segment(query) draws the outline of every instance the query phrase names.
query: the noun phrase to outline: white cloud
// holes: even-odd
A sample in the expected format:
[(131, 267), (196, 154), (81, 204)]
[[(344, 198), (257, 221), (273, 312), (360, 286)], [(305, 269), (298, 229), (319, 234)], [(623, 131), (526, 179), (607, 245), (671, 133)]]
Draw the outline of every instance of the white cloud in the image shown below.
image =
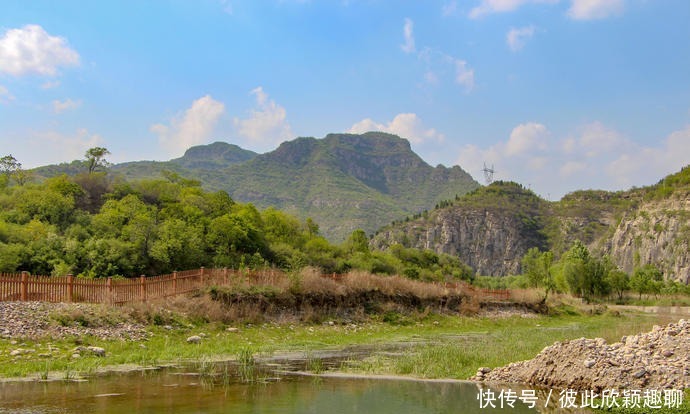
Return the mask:
[(529, 122), (531, 123), (520, 124), (513, 129), (505, 146), (505, 155), (509, 157), (535, 151), (536, 150), (542, 150), (546, 149), (549, 132), (545, 126), (539, 123)]
[(244, 119), (234, 118), (234, 125), (240, 135), (250, 140), (255, 145), (259, 144), (262, 147), (270, 146), (293, 138), (294, 135), (287, 120), (285, 108), (273, 102), (260, 86), (249, 92), (256, 98), (256, 108), (251, 110), (249, 117)]
[(42, 131), (29, 133), (24, 145), (18, 145), (16, 157), (28, 168), (32, 168), (42, 165), (53, 164), (61, 162), (68, 162), (77, 159), (83, 159), (87, 149), (97, 146), (104, 146), (104, 139), (98, 134), (93, 133), (83, 127), (72, 133), (66, 133), (55, 131)]
[(348, 131), (350, 133), (359, 134), (371, 131), (381, 131), (391, 133), (407, 139), (414, 144), (422, 144), (428, 142), (444, 142), (445, 136), (437, 131), (433, 128), (425, 128), (421, 119), (414, 113), (400, 113), (391, 121), (386, 124), (377, 123), (369, 118), (367, 118), (354, 124)]
[(48, 81), (41, 84), (41, 88), (44, 89), (51, 89), (56, 88), (60, 86), (60, 81)]
[(454, 0), (447, 3), (442, 6), (442, 15), (446, 17), (449, 16), (454, 15), (457, 11), (457, 1)]
[(605, 126), (599, 121), (585, 125), (582, 129), (582, 133), (578, 141), (578, 147), (585, 151), (587, 157), (595, 157), (620, 147), (626, 141), (619, 132)]
[(551, 4), (556, 3), (560, 0), (482, 0), (480, 4), (470, 10), (469, 17), (474, 19), (482, 17), (489, 14), (511, 12), (526, 4), (533, 3), (540, 3)]
[(406, 17), (403, 29), (405, 43), (400, 46), (404, 53), (412, 53), (416, 51), (415, 45), (415, 41), (413, 32), (413, 28), (414, 24), (412, 20)]
[(593, 188), (612, 190), (626, 189), (633, 185), (646, 185), (653, 184), (666, 175), (677, 171), (690, 162), (690, 126), (671, 134), (657, 146), (644, 146), (636, 143), (617, 131), (597, 121), (578, 127), (575, 134), (556, 139), (543, 124), (527, 123), (515, 126), (507, 139), (484, 148), (473, 145), (466, 145), (459, 154), (458, 163), (476, 177), (480, 176), (484, 162), (495, 167), (495, 179), (516, 181), (532, 188), (540, 194), (554, 199), (574, 190)]
[(455, 60), (455, 82), (460, 85), (464, 86), (467, 92), (471, 91), (474, 87), (475, 81), (474, 74), (474, 70), (469, 68), (466, 61), (457, 59), (459, 60)]
[(16, 76), (21, 76), (27, 74), (36, 74), (48, 76), (57, 76), (59, 67), (80, 65), (80, 55), (70, 47), (64, 38), (49, 35), (40, 25), (27, 25), (20, 29), (11, 29), (6, 31), (4, 36), (0, 38), (0, 71)]
[(625, 6), (624, 0), (572, 0), (571, 8), (568, 9), (567, 14), (570, 18), (577, 20), (586, 20), (601, 19), (622, 13)]
[(192, 146), (202, 144), (206, 142), (213, 132), (214, 128), (225, 109), (224, 104), (213, 99), (209, 94), (194, 101), (188, 110), (172, 119), (169, 126), (162, 124), (155, 124), (150, 127), (151, 131), (158, 135), (159, 139), (159, 143), (173, 155), (180, 155), (187, 149)]
[(586, 171), (587, 167), (586, 163), (578, 161), (568, 161), (559, 168), (559, 175), (562, 177), (570, 177), (576, 174)]
[(518, 28), (511, 28), (506, 35), (506, 42), (511, 51), (516, 52), (522, 49), (525, 45), (527, 40), (533, 36), (535, 32), (535, 27), (531, 25), (526, 27)]
[(81, 100), (74, 101), (74, 100), (68, 98), (63, 101), (55, 100), (52, 101), (53, 113), (59, 114), (65, 111), (79, 108), (82, 104)]
[(618, 186), (627, 187), (633, 185), (651, 184), (658, 181), (664, 176), (677, 171), (683, 167), (690, 164), (690, 125), (686, 128), (672, 133), (665, 139), (659, 147), (645, 147), (630, 143), (625, 151), (607, 165), (606, 173), (613, 178)]
[(2, 85), (0, 85), (0, 103), (7, 103), (14, 100), (14, 96), (10, 93), (8, 89)]

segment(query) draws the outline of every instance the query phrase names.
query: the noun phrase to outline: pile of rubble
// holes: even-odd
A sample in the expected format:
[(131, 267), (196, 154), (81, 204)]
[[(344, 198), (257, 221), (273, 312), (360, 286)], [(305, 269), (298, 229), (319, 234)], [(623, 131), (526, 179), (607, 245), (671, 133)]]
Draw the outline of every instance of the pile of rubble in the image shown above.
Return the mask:
[(31, 302), (0, 302), (0, 337), (8, 339), (38, 338), (45, 337), (57, 338), (91, 336), (103, 339), (140, 340), (147, 338), (147, 333), (142, 325), (125, 320), (121, 317), (106, 313), (100, 305), (86, 304), (74, 304)]
[(471, 380), (486, 382), (520, 383), (552, 388), (600, 391), (606, 389), (642, 389), (646, 388), (665, 389), (682, 389), (690, 387), (690, 321), (681, 320), (663, 327), (655, 325), (652, 331), (638, 335), (623, 337), (619, 343), (607, 344), (603, 338), (589, 339), (582, 338), (562, 343), (558, 342), (546, 348), (532, 360), (517, 362), (497, 369), (481, 368)]

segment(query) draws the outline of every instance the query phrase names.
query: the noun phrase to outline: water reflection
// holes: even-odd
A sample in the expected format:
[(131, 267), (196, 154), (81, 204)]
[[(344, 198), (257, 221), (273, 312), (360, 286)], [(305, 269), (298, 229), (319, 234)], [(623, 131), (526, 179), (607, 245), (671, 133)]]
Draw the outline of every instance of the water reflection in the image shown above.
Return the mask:
[(110, 413), (314, 413), (389, 413), (393, 414), (436, 413), (513, 413), (517, 414), (538, 412), (519, 403), (512, 409), (480, 409), (477, 400), (478, 387), (470, 383), (443, 383), (387, 380), (291, 377), (268, 383), (244, 383), (215, 376), (193, 375), (169, 372), (110, 375), (85, 382), (32, 382), (0, 384), (0, 413), (83, 413), (87, 412)]

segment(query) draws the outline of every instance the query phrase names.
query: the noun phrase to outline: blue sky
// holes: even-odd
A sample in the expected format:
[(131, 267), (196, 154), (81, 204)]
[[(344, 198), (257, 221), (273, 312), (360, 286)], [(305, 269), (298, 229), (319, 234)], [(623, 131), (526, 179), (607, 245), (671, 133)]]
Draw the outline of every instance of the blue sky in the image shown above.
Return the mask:
[(300, 136), (321, 137), (331, 132), (389, 131), (410, 139), (413, 149), (431, 164), (460, 165), (481, 182), (483, 162), (494, 166), (497, 178), (518, 181), (552, 200), (578, 188), (620, 189), (650, 184), (690, 163), (690, 2), (686, 0), (470, 0), (449, 1), (283, 0), (129, 1), (108, 2), (4, 0), (0, 17), (0, 154), (12, 154), (26, 167), (81, 159), (86, 148), (107, 146), (113, 162), (148, 159), (163, 160), (181, 156), (188, 146), (224, 140), (261, 153), (275, 148), (280, 142)]

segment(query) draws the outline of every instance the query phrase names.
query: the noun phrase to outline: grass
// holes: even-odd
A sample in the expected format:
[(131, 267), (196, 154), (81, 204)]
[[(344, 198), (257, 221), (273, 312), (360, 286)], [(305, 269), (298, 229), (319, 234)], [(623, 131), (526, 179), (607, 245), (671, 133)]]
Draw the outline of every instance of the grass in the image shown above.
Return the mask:
[[(390, 373), (429, 378), (468, 378), (481, 366), (493, 367), (532, 357), (544, 347), (556, 341), (584, 337), (603, 337), (609, 341), (618, 341), (621, 336), (648, 330), (655, 324), (670, 322), (655, 315), (631, 314), (616, 316), (610, 314), (541, 316), (530, 318), (515, 316), (509, 318), (465, 317), (425, 313), (402, 324), (373, 320), (359, 325), (340, 323), (315, 325), (282, 323), (249, 324), (241, 326), (238, 332), (229, 332), (223, 323), (198, 321), (194, 326), (188, 323), (173, 328), (151, 325), (147, 328), (151, 335), (146, 341), (101, 340), (92, 336), (75, 339), (26, 341), (14, 344), (9, 339), (0, 339), (0, 377), (76, 377), (90, 374), (110, 367), (143, 366), (200, 361), (236, 360), (248, 367), (256, 354), (268, 355), (285, 351), (307, 352), (322, 349), (337, 349), (355, 345), (369, 345), (384, 347), (391, 343), (417, 341), (425, 344), (404, 352), (400, 357), (375, 356), (349, 365), (347, 370), (374, 373)], [(106, 357), (83, 354), (81, 358), (72, 358), (72, 351), (76, 345), (99, 346), (106, 349)], [(204, 332), (206, 336), (197, 344), (186, 343), (187, 336)], [(15, 357), (8, 354), (18, 348), (34, 350)], [(49, 352), (52, 357), (38, 356)]]
[[(617, 316), (607, 315), (576, 316), (570, 315), (529, 319), (513, 317), (501, 320), (489, 320), (480, 318), (455, 331), (453, 336), (434, 335), (424, 338), (432, 342), (410, 351), (393, 357), (377, 354), (362, 361), (352, 361), (347, 369), (351, 371), (382, 374), (408, 375), (423, 378), (449, 378), (466, 379), (475, 374), (478, 368), (485, 366), (492, 368), (505, 365), (511, 362), (532, 358), (544, 348), (556, 342), (583, 337), (603, 337), (609, 342), (618, 342), (622, 336), (649, 330), (658, 320), (640, 315)], [(483, 331), (487, 333), (474, 334)]]

